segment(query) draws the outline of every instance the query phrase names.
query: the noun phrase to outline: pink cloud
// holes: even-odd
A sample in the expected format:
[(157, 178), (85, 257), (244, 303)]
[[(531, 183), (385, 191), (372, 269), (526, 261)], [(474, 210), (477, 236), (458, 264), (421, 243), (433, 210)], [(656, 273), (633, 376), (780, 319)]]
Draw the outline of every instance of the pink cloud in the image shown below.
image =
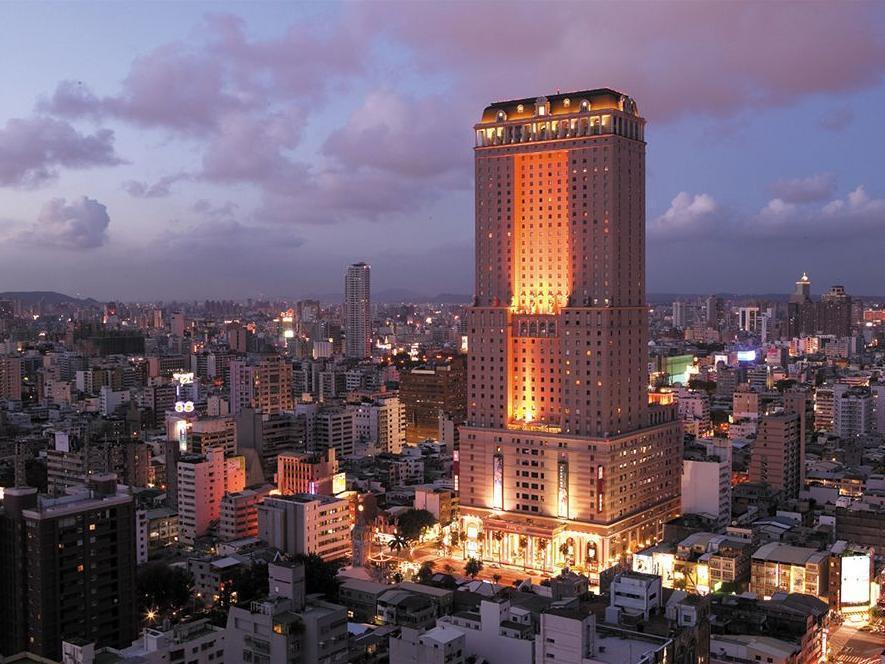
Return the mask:
[[(496, 99), (607, 85), (634, 95), (643, 114), (656, 124), (701, 114), (753, 122), (747, 111), (792, 103), (811, 95), (838, 96), (879, 83), (885, 62), (883, 14), (874, 4), (828, 5), (745, 3), (531, 3), (490, 1), (482, 3), (369, 3), (344, 5), (329, 23), (299, 22), (268, 39), (250, 38), (244, 20), (228, 15), (208, 17), (192, 41), (166, 45), (136, 59), (117, 92), (101, 98), (80, 83), (62, 82), (41, 108), (66, 117), (118, 118), (141, 126), (159, 127), (199, 139), (203, 167), (193, 178), (216, 183), (253, 185), (264, 195), (255, 219), (313, 222), (353, 218), (375, 219), (411, 210), (470, 182), (470, 127), (486, 103)], [(775, 196), (786, 202), (828, 197), (827, 183), (784, 183)], [(130, 188), (134, 195), (164, 195), (169, 186), (134, 182)], [(350, 112), (342, 126), (328, 129), (320, 114), (328, 110)], [(327, 133), (302, 144), (304, 126)], [(693, 212), (690, 207), (673, 212), (684, 221)], [(674, 227), (676, 217), (660, 222)]]
[(275, 189), (284, 189), (295, 186), (305, 175), (306, 167), (294, 161), (290, 151), (297, 147), (300, 137), (301, 122), (294, 112), (277, 112), (258, 116), (245, 113), (228, 114), (221, 121), (218, 133), (209, 141), (203, 156), (203, 178), (219, 182), (248, 182)]
[(459, 76), (458, 93), (491, 100), (594, 86), (610, 86), (635, 96), (644, 115), (656, 122), (699, 113), (726, 117), (751, 108), (788, 104), (810, 94), (849, 92), (879, 83), (885, 62), (885, 19), (874, 3), (828, 4), (745, 2), (695, 3), (545, 3), (542, 8), (533, 3), (486, 2), (469, 4), (400, 4), (391, 12), (378, 11), (376, 5), (358, 5), (366, 30), (388, 31), (396, 39), (410, 45), (420, 69)]
[(830, 173), (824, 173), (803, 178), (781, 179), (773, 183), (770, 188), (776, 198), (789, 203), (804, 203), (823, 200), (831, 197), (835, 191), (836, 185), (836, 177)]
[(468, 155), (470, 136), (465, 124), (457, 128), (455, 124), (467, 112), (463, 105), (439, 95), (417, 98), (404, 96), (389, 90), (379, 90), (367, 94), (361, 106), (353, 112), (345, 126), (328, 137), (323, 146), (323, 152), (350, 166), (377, 168), (398, 175), (412, 177), (433, 177), (469, 165)]
[(170, 195), (172, 191), (172, 186), (178, 182), (192, 178), (186, 173), (175, 174), (164, 176), (153, 183), (149, 183), (136, 180), (130, 180), (123, 183), (122, 187), (128, 194), (135, 198), (162, 198)]
[(51, 246), (67, 249), (92, 249), (102, 246), (106, 241), (110, 219), (105, 206), (96, 200), (83, 196), (68, 203), (64, 198), (54, 198), (44, 205), (35, 223), (14, 237), (15, 241), (42, 246)]
[(160, 127), (192, 135), (200, 135), (223, 130), (222, 124), (227, 116), (245, 113), (259, 114), (271, 111), (275, 104), (308, 97), (315, 100), (338, 77), (358, 73), (363, 61), (358, 52), (358, 45), (333, 29), (323, 37), (305, 26), (292, 26), (280, 38), (250, 41), (246, 36), (242, 19), (226, 16), (209, 16), (193, 41), (166, 44), (136, 58), (116, 94), (100, 97), (81, 81), (62, 81), (48, 98), (41, 99), (38, 106), (41, 110), (64, 117), (112, 117), (148, 127)]
[(0, 186), (29, 187), (39, 186), (57, 177), (59, 167), (84, 168), (119, 165), (123, 162), (114, 151), (114, 132), (102, 128), (91, 134), (82, 133), (65, 121), (42, 117), (22, 119), (9, 119), (4, 127), (0, 127)]

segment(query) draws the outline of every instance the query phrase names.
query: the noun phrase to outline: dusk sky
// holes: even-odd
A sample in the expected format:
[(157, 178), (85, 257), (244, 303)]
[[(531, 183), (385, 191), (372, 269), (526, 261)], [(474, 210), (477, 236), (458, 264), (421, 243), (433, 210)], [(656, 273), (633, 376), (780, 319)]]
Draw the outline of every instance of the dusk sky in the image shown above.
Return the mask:
[(787, 292), (804, 270), (811, 276), (816, 294), (838, 282), (856, 294), (885, 295), (885, 3), (688, 2), (552, 3), (171, 3), (4, 3), (0, 9), (0, 290), (52, 290), (104, 299), (281, 297), (342, 292), (345, 264), (371, 262), (375, 289), (406, 288), (425, 294), (473, 292), (473, 125), (490, 101), (598, 87), (612, 87), (633, 96), (648, 124), (648, 291), (656, 292)]

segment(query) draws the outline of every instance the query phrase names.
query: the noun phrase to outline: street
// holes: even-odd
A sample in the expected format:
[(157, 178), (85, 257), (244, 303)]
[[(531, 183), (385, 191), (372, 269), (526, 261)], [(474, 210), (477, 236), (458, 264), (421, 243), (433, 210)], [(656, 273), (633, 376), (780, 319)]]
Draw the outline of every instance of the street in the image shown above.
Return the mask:
[(881, 633), (861, 631), (852, 627), (841, 625), (831, 629), (829, 634), (830, 656), (830, 661), (839, 664), (879, 664), (881, 660), (881, 654), (885, 648), (885, 636)]
[[(414, 548), (410, 558), (404, 552), (396, 557), (404, 560), (408, 560), (419, 565), (427, 561), (432, 561), (434, 565), (434, 572), (446, 572), (447, 566), (451, 566), (453, 575), (459, 577), (465, 577), (464, 568), (466, 561), (462, 559), (458, 550), (453, 550), (454, 555), (450, 557), (443, 557), (438, 553), (438, 549), (435, 543), (428, 543)], [(475, 578), (493, 582), (496, 575), (500, 576), (498, 583), (507, 586), (512, 586), (514, 582), (529, 579), (538, 584), (545, 577), (536, 573), (516, 568), (485, 562), (482, 570)]]

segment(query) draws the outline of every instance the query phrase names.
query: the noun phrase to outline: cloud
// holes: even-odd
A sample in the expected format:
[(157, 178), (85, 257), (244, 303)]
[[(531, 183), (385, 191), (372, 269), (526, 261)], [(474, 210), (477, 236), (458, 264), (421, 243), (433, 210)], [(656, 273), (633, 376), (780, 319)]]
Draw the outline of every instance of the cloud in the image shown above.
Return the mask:
[[(866, 191), (864, 186), (860, 185), (852, 191), (843, 199), (836, 199), (826, 204), (821, 211), (821, 216), (825, 218), (840, 219), (844, 221), (848, 221), (865, 226), (876, 226), (881, 230), (885, 225), (885, 199), (879, 198), (872, 198)], [(855, 226), (854, 230), (863, 230)]]
[(182, 44), (163, 46), (135, 59), (119, 93), (112, 96), (98, 97), (85, 83), (67, 80), (60, 82), (51, 96), (38, 102), (40, 110), (64, 117), (114, 117), (147, 127), (160, 127), (183, 132), (204, 134), (216, 127), (219, 117), (226, 112), (243, 108), (248, 102), (226, 88), (222, 63), (211, 58), (207, 54), (191, 52)]
[(35, 223), (14, 237), (17, 241), (27, 244), (42, 246), (50, 246), (65, 249), (93, 249), (103, 246), (107, 240), (110, 219), (105, 206), (96, 200), (83, 196), (68, 203), (65, 198), (55, 198), (45, 203)]
[(37, 187), (57, 178), (59, 168), (83, 168), (118, 165), (124, 162), (115, 153), (113, 131), (101, 128), (92, 134), (81, 133), (66, 121), (43, 117), (23, 118), (11, 119), (0, 130), (0, 186), (25, 187)]
[(797, 239), (838, 242), (841, 246), (850, 243), (866, 243), (870, 234), (885, 231), (885, 199), (871, 197), (861, 184), (842, 198), (835, 198), (821, 205), (812, 204), (801, 206), (773, 199), (741, 232), (750, 237), (791, 240)]
[[(492, 100), (551, 91), (551, 84), (566, 90), (580, 90), (589, 85), (608, 85), (634, 95), (647, 118), (659, 122), (699, 114), (728, 118), (746, 110), (791, 104), (807, 96), (864, 89), (880, 83), (885, 59), (885, 14), (876, 3), (854, 3), (848, 12), (842, 4), (815, 4), (812, 12), (802, 3), (772, 5), (757, 1), (737, 3), (644, 3), (627, 8), (620, 2), (547, 2), (541, 12), (533, 2), (489, 2), (476, 4), (424, 3), (388, 5), (392, 11), (379, 11), (375, 4), (354, 5), (364, 25), (410, 47), (416, 70), (458, 80), (458, 94)], [(588, 80), (588, 67), (605, 73), (605, 80)], [(518, 51), (519, 65), (514, 67), (515, 47)]]
[(779, 220), (790, 217), (794, 214), (797, 209), (795, 203), (786, 202), (780, 198), (776, 198), (770, 200), (760, 212), (760, 217), (766, 219), (775, 220)]
[(218, 219), (223, 218), (232, 218), (240, 206), (230, 201), (220, 205), (215, 205), (210, 201), (206, 199), (198, 199), (191, 207), (192, 211), (208, 218)]
[[(249, 40), (243, 19), (227, 15), (212, 15), (196, 30), (194, 39), (166, 44), (136, 58), (116, 94), (99, 96), (81, 81), (62, 80), (51, 95), (40, 100), (38, 106), (42, 111), (63, 117), (115, 118), (146, 127), (157, 127), (191, 136), (201, 136), (226, 131), (225, 118), (232, 114), (254, 113), (259, 115), (273, 111), (274, 104), (309, 98), (314, 103), (339, 76), (357, 73), (365, 60), (358, 43), (341, 33), (343, 26), (323, 32), (310, 23), (290, 26), (281, 37), (264, 40)], [(304, 116), (307, 104), (299, 108)]]
[(666, 212), (648, 222), (649, 235), (660, 241), (672, 240), (702, 242), (749, 242), (761, 240), (776, 242), (792, 242), (801, 240), (832, 241), (843, 245), (850, 242), (866, 242), (870, 233), (885, 231), (885, 199), (871, 196), (863, 186), (858, 186), (843, 198), (832, 198), (826, 202), (817, 200), (805, 203), (795, 203), (777, 197), (771, 199), (757, 212), (723, 208), (708, 194), (690, 194), (682, 191), (674, 198)]
[(830, 199), (835, 192), (836, 186), (836, 179), (834, 175), (829, 173), (824, 173), (803, 178), (781, 179), (773, 183), (770, 188), (771, 193), (777, 198), (788, 203), (806, 203)]
[[(470, 127), (487, 101), (606, 84), (635, 96), (642, 114), (655, 124), (707, 116), (735, 125), (756, 122), (754, 111), (790, 105), (818, 94), (836, 98), (880, 84), (885, 60), (885, 13), (873, 3), (853, 3), (850, 9), (822, 4), (809, 13), (805, 6), (761, 3), (647, 3), (625, 12), (622, 2), (548, 3), (540, 13), (532, 2), (489, 2), (477, 4), (355, 3), (341, 6), (323, 22), (298, 20), (271, 37), (255, 38), (241, 17), (211, 14), (189, 37), (139, 55), (117, 87), (99, 93), (80, 81), (61, 81), (38, 108), (59, 117), (114, 121), (167, 132), (197, 148), (200, 167), (190, 174), (193, 181), (225, 186), (246, 185), (258, 191), (259, 206), (240, 217), (251, 224), (322, 224), (402, 218), (464, 189), (471, 182)], [(683, 194), (649, 226), (650, 232), (671, 238), (742, 223), (708, 194)], [(770, 196), (788, 206), (831, 199), (836, 181), (822, 175), (773, 183)], [(154, 183), (132, 179), (123, 186), (134, 197), (167, 196), (176, 181), (163, 179)], [(744, 217), (743, 224), (777, 213), (774, 209)]]
[(257, 255), (249, 250), (268, 252), (287, 251), (304, 245), (304, 239), (288, 228), (255, 226), (229, 219), (208, 221), (189, 224), (176, 221), (156, 240), (163, 246), (170, 250), (177, 246), (187, 253), (192, 253), (195, 246), (199, 246), (201, 252), (208, 256), (217, 256), (222, 255), (230, 257), (238, 255), (245, 261), (254, 261)]
[(161, 178), (152, 184), (136, 180), (129, 180), (123, 183), (122, 188), (131, 196), (137, 198), (157, 198), (169, 196), (171, 192), (172, 185), (182, 180), (189, 179), (190, 175), (183, 173), (168, 175)]
[[(461, 119), (461, 113), (455, 111), (457, 104), (450, 99), (437, 95), (420, 98), (406, 96), (387, 89), (368, 93), (360, 107), (353, 112), (345, 126), (328, 137), (323, 146), (323, 152), (348, 165), (376, 168), (398, 176), (419, 177), (434, 177), (469, 165), (469, 160), (465, 158), (469, 145), (467, 132), (453, 124)], [(462, 141), (439, 139), (449, 135), (462, 137)], [(434, 145), (434, 149), (428, 150), (427, 145)]]
[(673, 198), (669, 207), (664, 213), (650, 222), (649, 229), (654, 234), (672, 237), (687, 234), (705, 233), (711, 229), (721, 211), (719, 205), (709, 193), (693, 194), (682, 191)]
[(201, 177), (212, 181), (226, 183), (246, 182), (281, 191), (290, 190), (306, 177), (307, 167), (293, 159), (291, 152), (299, 143), (301, 123), (292, 113), (278, 112), (258, 118), (245, 114), (230, 114), (223, 119), (220, 132), (209, 143), (204, 153)]

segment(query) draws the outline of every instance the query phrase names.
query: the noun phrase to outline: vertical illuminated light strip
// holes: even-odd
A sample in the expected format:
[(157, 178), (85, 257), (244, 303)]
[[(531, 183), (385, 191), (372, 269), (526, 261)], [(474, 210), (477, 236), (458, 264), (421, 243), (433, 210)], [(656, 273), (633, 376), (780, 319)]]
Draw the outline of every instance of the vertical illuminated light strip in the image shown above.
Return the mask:
[(503, 487), (504, 475), (504, 470), (503, 455), (500, 450), (493, 456), (493, 492), (492, 509), (504, 510), (504, 495)]
[[(564, 150), (515, 155), (513, 159), (513, 218), (511, 289), (511, 312), (529, 316), (557, 314), (567, 304), (572, 287), (571, 260), (571, 239), (569, 205), (569, 153)], [(542, 399), (536, 401), (533, 386), (541, 383), (542, 362), (535, 361), (551, 351), (545, 342), (532, 343), (541, 336), (534, 328), (537, 322), (529, 319), (527, 334), (513, 332), (515, 339), (508, 377), (509, 400), (508, 409), (511, 420), (525, 422), (546, 421), (556, 414), (549, 412), (549, 403)]]
[(457, 449), (453, 451), (453, 461), (452, 465), (453, 481), (454, 491), (459, 492), (460, 461), (460, 453)]
[(511, 308), (515, 312), (535, 314), (553, 314), (566, 304), (571, 290), (571, 248), (568, 186), (569, 180), (569, 165), (568, 152), (564, 150), (514, 156), (514, 188), (512, 301)]
[(597, 507), (597, 512), (602, 512), (604, 505), (604, 467), (600, 464), (597, 469), (597, 498), (598, 502)]
[(558, 460), (558, 516), (561, 518), (569, 518), (569, 471), (567, 458)]

